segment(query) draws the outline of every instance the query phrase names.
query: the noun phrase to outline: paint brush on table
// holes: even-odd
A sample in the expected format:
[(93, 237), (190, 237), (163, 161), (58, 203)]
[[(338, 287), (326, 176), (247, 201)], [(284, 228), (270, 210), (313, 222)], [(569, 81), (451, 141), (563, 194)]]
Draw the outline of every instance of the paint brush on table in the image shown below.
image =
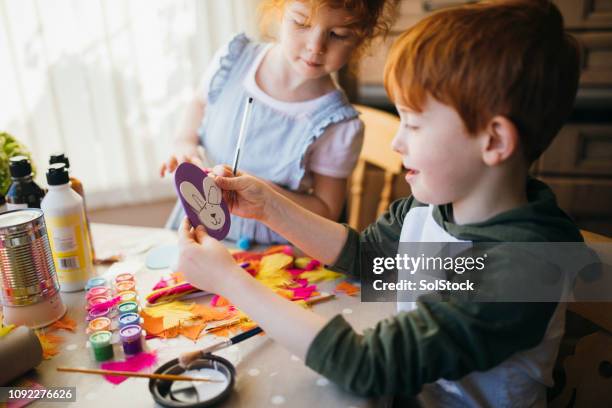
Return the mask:
[(191, 352), (187, 352), (180, 355), (178, 359), (180, 366), (186, 369), (191, 363), (206, 354), (223, 349), (248, 339), (264, 331), (259, 327), (254, 328), (242, 333), (225, 340), (221, 341), (203, 349)]
[(82, 374), (109, 375), (115, 376), (134, 377), (155, 379), (171, 381), (190, 381), (213, 382), (220, 382), (222, 381), (205, 378), (170, 374), (154, 374), (142, 373), (127, 371), (117, 371), (113, 370), (91, 369), (63, 367), (59, 367), (55, 369), (60, 372), (70, 372)]

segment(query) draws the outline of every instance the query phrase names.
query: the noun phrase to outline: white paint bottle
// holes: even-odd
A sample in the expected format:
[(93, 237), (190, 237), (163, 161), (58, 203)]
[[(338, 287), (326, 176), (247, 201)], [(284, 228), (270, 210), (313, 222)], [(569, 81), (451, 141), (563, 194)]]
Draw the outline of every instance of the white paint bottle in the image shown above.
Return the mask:
[(86, 222), (83, 200), (70, 186), (70, 179), (65, 163), (55, 163), (50, 166), (46, 175), (49, 189), (41, 204), (41, 208), (43, 211), (61, 291), (68, 292), (83, 290), (88, 280), (93, 274), (93, 260), (91, 254), (91, 245)]

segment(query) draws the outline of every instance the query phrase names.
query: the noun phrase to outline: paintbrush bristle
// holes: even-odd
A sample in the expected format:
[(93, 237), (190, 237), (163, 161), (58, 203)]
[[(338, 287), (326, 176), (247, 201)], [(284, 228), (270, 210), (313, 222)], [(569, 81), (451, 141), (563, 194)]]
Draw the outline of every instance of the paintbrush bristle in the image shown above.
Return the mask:
[(182, 368), (187, 369), (192, 362), (196, 360), (202, 356), (202, 350), (201, 350), (196, 351), (183, 353), (179, 356), (178, 360), (179, 364)]

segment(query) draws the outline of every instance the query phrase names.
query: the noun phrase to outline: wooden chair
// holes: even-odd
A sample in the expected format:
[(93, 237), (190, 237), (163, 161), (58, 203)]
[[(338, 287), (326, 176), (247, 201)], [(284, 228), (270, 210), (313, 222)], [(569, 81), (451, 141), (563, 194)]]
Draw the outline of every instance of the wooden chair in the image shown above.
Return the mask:
[[(612, 302), (573, 302), (568, 304), (568, 309), (566, 332), (561, 345), (559, 362), (562, 366), (565, 380), (560, 392), (548, 403), (551, 408), (606, 406), (612, 406)], [(586, 243), (600, 243), (605, 242), (612, 243), (612, 238), (586, 231), (581, 231)], [(576, 314), (581, 321), (572, 320), (570, 314)], [(572, 352), (562, 353), (569, 348)], [(571, 321), (579, 323), (572, 326)]]
[(365, 130), (363, 148), (351, 180), (349, 211), (349, 226), (359, 230), (364, 197), (364, 183), (367, 164), (381, 168), (384, 172), (384, 182), (377, 209), (378, 216), (388, 208), (391, 197), (394, 176), (400, 174), (402, 170), (401, 156), (391, 150), (391, 142), (399, 125), (399, 118), (387, 112), (373, 108), (360, 105), (353, 105), (361, 113), (360, 117), (365, 125)]

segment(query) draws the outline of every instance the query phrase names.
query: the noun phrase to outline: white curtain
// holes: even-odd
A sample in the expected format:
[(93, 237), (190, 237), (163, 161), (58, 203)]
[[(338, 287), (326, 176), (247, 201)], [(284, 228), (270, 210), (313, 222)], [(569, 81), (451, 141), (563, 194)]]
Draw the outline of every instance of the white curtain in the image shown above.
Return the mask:
[(254, 37), (257, 33), (256, 0), (0, 0), (0, 131), (8, 131), (28, 146), (38, 169), (37, 179), (42, 185), (49, 155), (62, 150), (70, 158), (72, 174), (83, 181), (90, 208), (144, 202), (174, 195), (171, 179), (161, 180), (158, 175), (158, 166), (171, 152), (171, 140), (186, 105), (214, 51), (234, 34), (243, 30)]

